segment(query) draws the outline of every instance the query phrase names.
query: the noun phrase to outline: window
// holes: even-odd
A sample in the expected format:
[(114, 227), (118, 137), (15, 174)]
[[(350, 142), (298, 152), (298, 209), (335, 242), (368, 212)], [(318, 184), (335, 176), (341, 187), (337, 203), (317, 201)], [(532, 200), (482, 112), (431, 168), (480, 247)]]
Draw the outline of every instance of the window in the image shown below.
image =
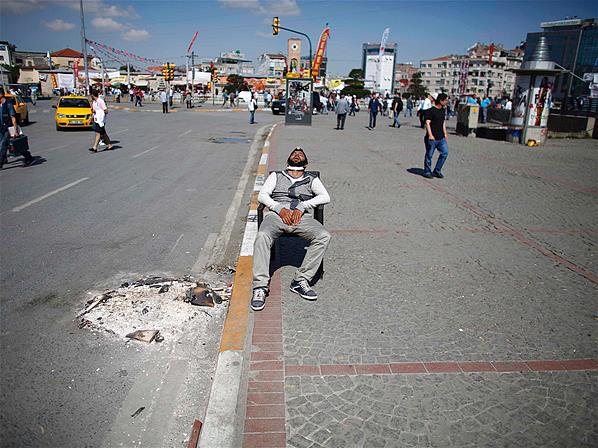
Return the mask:
[(5, 60), (3, 55), (0, 55), (0, 61), (4, 61)]
[(6, 51), (6, 46), (2, 44), (1, 46), (0, 44), (0, 51)]

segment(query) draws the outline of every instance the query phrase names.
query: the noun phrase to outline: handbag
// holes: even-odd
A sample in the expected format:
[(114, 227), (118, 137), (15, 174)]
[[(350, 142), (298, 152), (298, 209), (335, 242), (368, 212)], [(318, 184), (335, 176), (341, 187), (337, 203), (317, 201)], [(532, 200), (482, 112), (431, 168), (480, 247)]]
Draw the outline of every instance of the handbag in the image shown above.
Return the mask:
[(10, 153), (15, 156), (19, 156), (27, 153), (29, 149), (28, 140), (27, 136), (21, 135), (14, 138), (11, 138), (9, 142), (10, 147), (9, 150)]

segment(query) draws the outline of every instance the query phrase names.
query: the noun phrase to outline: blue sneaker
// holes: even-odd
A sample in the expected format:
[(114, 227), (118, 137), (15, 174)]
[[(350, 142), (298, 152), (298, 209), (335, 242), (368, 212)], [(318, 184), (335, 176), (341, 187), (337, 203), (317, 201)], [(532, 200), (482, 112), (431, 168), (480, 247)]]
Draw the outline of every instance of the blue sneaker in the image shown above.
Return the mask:
[(317, 295), (315, 291), (311, 288), (307, 280), (303, 278), (299, 280), (293, 280), (290, 286), (290, 291), (295, 293), (299, 295), (303, 298), (307, 300), (317, 300)]

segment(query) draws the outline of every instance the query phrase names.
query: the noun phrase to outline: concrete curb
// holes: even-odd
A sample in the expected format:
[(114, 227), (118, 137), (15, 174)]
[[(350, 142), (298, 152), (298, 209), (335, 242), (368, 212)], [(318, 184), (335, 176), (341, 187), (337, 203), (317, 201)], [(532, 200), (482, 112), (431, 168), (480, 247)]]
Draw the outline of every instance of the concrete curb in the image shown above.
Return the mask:
[(243, 422), (243, 407), (238, 410), (238, 398), (241, 393), (241, 380), (244, 368), (244, 357), (249, 327), (249, 303), (252, 292), (253, 245), (257, 232), (257, 195), (266, 178), (271, 135), (277, 125), (274, 124), (266, 137), (257, 171), (245, 229), (233, 284), (233, 290), (224, 326), (216, 369), (199, 442), (200, 448), (236, 448), (240, 446), (242, 433), (239, 429)]

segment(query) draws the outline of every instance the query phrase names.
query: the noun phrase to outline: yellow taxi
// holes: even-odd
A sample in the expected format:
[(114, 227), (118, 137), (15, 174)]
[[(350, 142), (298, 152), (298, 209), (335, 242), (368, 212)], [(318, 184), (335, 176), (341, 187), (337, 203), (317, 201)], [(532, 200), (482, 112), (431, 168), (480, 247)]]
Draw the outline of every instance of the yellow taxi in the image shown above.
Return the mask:
[(53, 106), (56, 110), (55, 116), (56, 130), (60, 130), (78, 128), (91, 128), (93, 124), (93, 114), (90, 101), (87, 97), (75, 95), (67, 95), (59, 98), (57, 105)]
[(8, 102), (12, 103), (13, 106), (18, 117), (18, 123), (28, 125), (29, 123), (28, 109), (23, 98), (18, 95), (15, 95), (7, 92), (5, 96)]

